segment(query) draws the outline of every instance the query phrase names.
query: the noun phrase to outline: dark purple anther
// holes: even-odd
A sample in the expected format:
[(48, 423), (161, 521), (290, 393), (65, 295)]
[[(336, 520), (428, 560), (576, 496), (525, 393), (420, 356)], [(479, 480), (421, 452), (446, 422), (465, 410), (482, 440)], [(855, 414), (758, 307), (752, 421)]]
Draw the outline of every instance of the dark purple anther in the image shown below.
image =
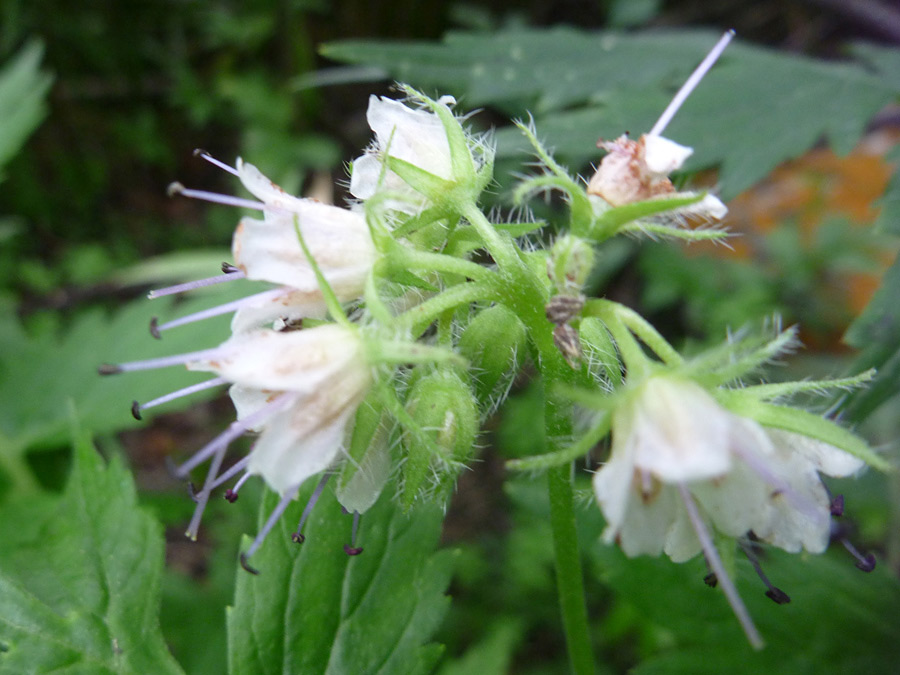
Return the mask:
[(161, 335), (159, 327), (158, 317), (153, 316), (150, 321), (149, 330), (152, 337), (156, 339), (161, 339)]
[(224, 499), (230, 503), (233, 503), (237, 501), (239, 496), (238, 493), (231, 489), (226, 489), (224, 493)]
[(354, 556), (358, 555), (362, 553), (364, 549), (361, 547), (352, 547), (349, 545), (345, 544), (343, 548), (345, 552), (348, 556)]
[(765, 592), (766, 596), (778, 604), (787, 604), (791, 601), (789, 596), (779, 588), (773, 586)]
[(240, 564), (243, 569), (253, 575), (259, 575), (259, 570), (249, 565), (247, 561), (248, 556), (244, 553), (240, 553)]
[(133, 416), (136, 420), (141, 421), (142, 417), (140, 413), (140, 405), (138, 401), (134, 400), (131, 407), (131, 412)]
[(843, 515), (844, 511), (844, 497), (841, 493), (832, 499), (830, 506), (830, 512), (832, 516), (839, 517)]
[(716, 587), (718, 583), (718, 576), (713, 572), (709, 572), (703, 579), (704, 583), (708, 586), (712, 588)]

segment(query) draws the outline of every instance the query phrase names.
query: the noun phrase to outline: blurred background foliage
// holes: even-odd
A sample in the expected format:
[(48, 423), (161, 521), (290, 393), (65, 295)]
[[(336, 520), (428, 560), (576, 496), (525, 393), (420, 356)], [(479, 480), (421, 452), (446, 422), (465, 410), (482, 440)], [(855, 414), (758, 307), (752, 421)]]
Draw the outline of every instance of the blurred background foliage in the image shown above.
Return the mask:
[[(227, 291), (208, 290), (178, 304), (141, 300), (149, 286), (215, 274), (239, 215), (232, 209), (165, 197), (168, 182), (235, 194), (234, 179), (192, 155), (197, 146), (228, 162), (241, 155), (290, 191), (342, 201), (346, 165), (369, 140), (364, 111), (369, 93), (389, 94), (391, 78), (460, 98), (463, 109), (484, 108), (471, 122), (485, 129), (533, 111), (540, 132), (574, 171), (589, 172), (597, 138), (644, 131), (719, 31), (732, 26), (741, 38), (670, 129), (673, 137), (696, 148), (693, 182), (721, 187), (731, 209), (731, 247), (621, 241), (607, 248), (593, 279), (594, 289), (638, 308), (688, 350), (777, 315), (788, 325), (800, 321), (807, 350), (791, 361), (791, 374), (831, 375), (875, 364), (884, 373), (874, 387), (843, 402), (847, 418), (862, 423), (876, 444), (895, 443), (900, 366), (900, 269), (895, 262), (900, 230), (899, 111), (900, 13), (885, 1), (599, 0), (469, 2), (396, 0), (164, 1), (160, 2), (5, 0), (0, 6), (0, 501), (0, 521), (24, 500), (60, 491), (69, 468), (71, 407), (107, 455), (127, 457), (139, 485), (138, 498), (167, 526), (168, 566), (163, 579), (162, 632), (180, 664), (190, 673), (225, 672), (225, 605), (232, 601), (237, 537), (255, 528), (252, 491), (234, 507), (213, 506), (196, 545), (180, 537), (193, 505), (163, 470), (163, 457), (188, 452), (208, 439), (232, 414), (228, 400), (173, 405), (137, 432), (127, 405), (184, 385), (170, 374), (99, 381), (95, 365), (212, 345), (227, 333), (227, 321), (173, 331), (160, 346), (146, 336), (149, 316), (183, 314), (219, 301)], [(882, 672), (898, 629), (881, 615), (899, 597), (893, 575), (900, 568), (899, 487), (893, 478), (870, 475), (845, 487), (861, 541), (885, 561), (875, 577), (862, 577), (839, 550), (791, 572), (792, 559), (769, 561), (798, 597), (788, 610), (749, 601), (773, 646), (761, 660), (735, 665), (728, 655), (738, 631), (719, 605), (701, 608), (700, 570), (659, 560), (624, 561), (618, 551), (594, 544), (600, 526), (587, 498), (582, 527), (589, 566), (589, 607), (608, 672), (674, 672), (746, 672), (810, 672), (827, 660), (836, 672)], [(440, 673), (565, 673), (542, 502), (524, 481), (503, 486), (502, 458), (529, 454), (521, 429), (541, 401), (526, 384), (490, 425), (491, 448), (463, 479), (444, 526), (444, 542), (461, 551), (451, 589), (454, 605), (437, 639), (449, 646)], [(518, 138), (501, 127), (499, 174), (527, 170)], [(836, 589), (846, 608), (868, 602), (872, 610), (822, 619), (821, 588)], [(562, 206), (552, 201), (532, 207), (552, 222)], [(711, 629), (678, 617), (698, 611)], [(501, 176), (495, 199), (502, 205), (509, 182)], [(793, 653), (795, 633), (813, 646)]]

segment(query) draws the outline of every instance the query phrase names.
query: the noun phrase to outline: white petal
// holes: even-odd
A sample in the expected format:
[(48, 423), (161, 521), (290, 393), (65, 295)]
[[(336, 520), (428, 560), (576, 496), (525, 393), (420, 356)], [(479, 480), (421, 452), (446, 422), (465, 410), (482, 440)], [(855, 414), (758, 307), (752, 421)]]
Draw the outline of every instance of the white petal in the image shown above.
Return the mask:
[(693, 153), (693, 149), (657, 135), (644, 135), (642, 138), (644, 142), (644, 160), (647, 171), (660, 177), (668, 176), (671, 172), (681, 168), (688, 157)]
[(263, 432), (251, 451), (248, 472), (262, 476), (271, 489), (283, 495), (300, 485), (308, 478), (329, 468), (337, 458), (343, 443), (346, 425), (355, 411), (355, 407), (349, 405), (341, 409), (323, 425), (320, 409), (307, 410), (308, 402), (301, 402), (276, 415), (267, 423)]
[(732, 469), (722, 478), (690, 484), (691, 492), (708, 516), (717, 530), (732, 537), (742, 536), (767, 521), (769, 514), (769, 497), (772, 489), (747, 466), (741, 462), (734, 462)]
[[(242, 420), (252, 414), (257, 412), (270, 403), (277, 397), (282, 394), (282, 392), (252, 388), (239, 385), (232, 385), (229, 389), (229, 395), (236, 410), (236, 416), (238, 420)], [(252, 431), (259, 431), (262, 427), (253, 427)]]
[[(729, 440), (733, 416), (719, 405), (702, 387), (688, 380), (677, 380), (666, 377), (653, 377), (648, 380), (634, 402), (635, 412), (631, 433), (634, 438), (634, 466), (648, 471), (665, 483), (687, 482), (724, 475), (731, 466)], [(621, 424), (614, 418), (613, 433), (621, 433)]]
[(268, 297), (264, 298), (257, 303), (243, 306), (235, 312), (231, 325), (232, 333), (241, 333), (272, 325), (277, 319), (284, 319), (292, 322), (306, 318), (324, 319), (327, 314), (327, 307), (320, 292), (317, 288), (311, 291), (289, 290), (284, 294), (274, 298)]
[(383, 163), (376, 154), (367, 153), (354, 160), (352, 166), (349, 191), (354, 197), (364, 200), (373, 196), (378, 189), (382, 180)]
[(806, 458), (820, 472), (830, 476), (839, 477), (851, 476), (861, 470), (865, 465), (864, 461), (846, 452), (827, 443), (798, 434), (780, 430), (768, 429), (769, 435), (777, 447), (784, 452), (797, 452)]
[(628, 451), (620, 448), (613, 452), (610, 459), (593, 477), (593, 487), (596, 498), (601, 508), (608, 525), (603, 537), (608, 543), (613, 541), (619, 533), (629, 505), (629, 495), (632, 485), (634, 470)]
[(269, 206), (284, 208), (291, 210), (299, 208), (305, 200), (289, 195), (280, 187), (267, 178), (254, 166), (238, 158), (237, 165), (238, 177), (246, 189), (257, 198)]
[(675, 505), (675, 492), (671, 487), (658, 484), (653, 494), (643, 497), (638, 490), (631, 490), (630, 501), (618, 538), (621, 547), (627, 556), (649, 555), (657, 556), (662, 552), (674, 520)]
[(439, 177), (447, 179), (451, 177), (451, 168), (449, 146), (442, 122), (433, 112), (413, 109), (396, 100), (371, 96), (367, 112), (367, 120), (371, 129), (375, 132), (381, 151), (387, 150), (391, 156), (407, 161)]
[[(702, 547), (680, 496), (676, 496), (672, 519), (673, 521), (665, 539), (664, 551), (673, 562), (681, 563), (691, 559), (701, 552)], [(674, 494), (676, 489), (670, 488)]]
[(202, 360), (187, 364), (190, 370), (213, 371), (234, 383), (253, 388), (311, 393), (327, 384), (329, 389), (351, 387), (360, 390), (367, 388), (372, 376), (363, 356), (361, 340), (354, 332), (337, 325), (330, 324), (297, 331), (281, 332), (262, 330), (234, 335), (221, 346), (221, 354), (210, 360)]
[[(304, 199), (296, 216), (306, 244), (326, 278), (341, 300), (349, 300), (360, 296), (367, 276), (375, 259), (375, 249), (363, 216), (358, 213)], [(318, 290), (318, 284), (313, 271), (298, 241), (293, 216), (286, 215), (262, 221), (251, 218), (242, 219), (234, 235), (232, 247), (235, 263), (250, 279), (267, 281), (306, 291)]]

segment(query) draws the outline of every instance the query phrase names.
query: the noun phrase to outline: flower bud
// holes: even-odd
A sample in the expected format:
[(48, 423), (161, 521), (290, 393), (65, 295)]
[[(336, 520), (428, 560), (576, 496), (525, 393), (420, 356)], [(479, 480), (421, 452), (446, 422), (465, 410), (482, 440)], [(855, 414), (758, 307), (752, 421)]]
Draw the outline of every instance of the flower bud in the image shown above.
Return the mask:
[(477, 314), (466, 327), (458, 343), (458, 348), (463, 357), (469, 360), (475, 370), (476, 383), (475, 388), (480, 400), (485, 401), (509, 375), (514, 374), (522, 357), (526, 346), (526, 329), (514, 312), (502, 305), (495, 305)]
[[(403, 479), (402, 501), (405, 507), (409, 508), (421, 492), (433, 493), (449, 486), (464, 463), (472, 457), (475, 439), (479, 430), (478, 407), (469, 387), (456, 373), (445, 369), (422, 376), (414, 384), (407, 400), (407, 411), (418, 427), (419, 433), (410, 432), (403, 437), (407, 457), (403, 467)], [(425, 434), (433, 440), (434, 445), (422, 443), (419, 434)]]
[(568, 234), (557, 239), (552, 248), (548, 262), (548, 275), (560, 293), (580, 293), (592, 269), (594, 261), (594, 251), (592, 245), (578, 237)]

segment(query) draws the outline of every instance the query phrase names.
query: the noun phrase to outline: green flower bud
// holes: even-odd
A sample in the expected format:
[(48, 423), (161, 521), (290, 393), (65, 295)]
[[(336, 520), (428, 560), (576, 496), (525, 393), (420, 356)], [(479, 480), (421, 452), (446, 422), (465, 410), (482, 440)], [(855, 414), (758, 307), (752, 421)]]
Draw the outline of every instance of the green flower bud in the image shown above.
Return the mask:
[(515, 373), (522, 360), (527, 341), (525, 327), (514, 312), (502, 305), (495, 305), (477, 314), (466, 327), (458, 343), (459, 353), (470, 361), (475, 371), (476, 391), (480, 400), (484, 402), (496, 391), (499, 385), (505, 384)]
[[(452, 370), (443, 369), (420, 377), (412, 387), (407, 400), (407, 411), (418, 428), (414, 433), (411, 429), (403, 436), (406, 460), (403, 466), (403, 485), (401, 500), (406, 508), (410, 507), (420, 493), (438, 494), (450, 486), (461, 468), (473, 455), (474, 444), (479, 428), (478, 407), (468, 385)], [(426, 434), (434, 443), (423, 443), (421, 434)]]
[(547, 269), (548, 275), (560, 293), (580, 293), (592, 269), (594, 262), (594, 251), (591, 244), (582, 239), (570, 234), (557, 238), (551, 250)]
[(579, 326), (579, 332), (583, 353), (591, 371), (594, 376), (607, 381), (617, 388), (622, 385), (622, 367), (615, 344), (606, 328), (601, 320), (595, 317), (586, 317), (581, 320)]

